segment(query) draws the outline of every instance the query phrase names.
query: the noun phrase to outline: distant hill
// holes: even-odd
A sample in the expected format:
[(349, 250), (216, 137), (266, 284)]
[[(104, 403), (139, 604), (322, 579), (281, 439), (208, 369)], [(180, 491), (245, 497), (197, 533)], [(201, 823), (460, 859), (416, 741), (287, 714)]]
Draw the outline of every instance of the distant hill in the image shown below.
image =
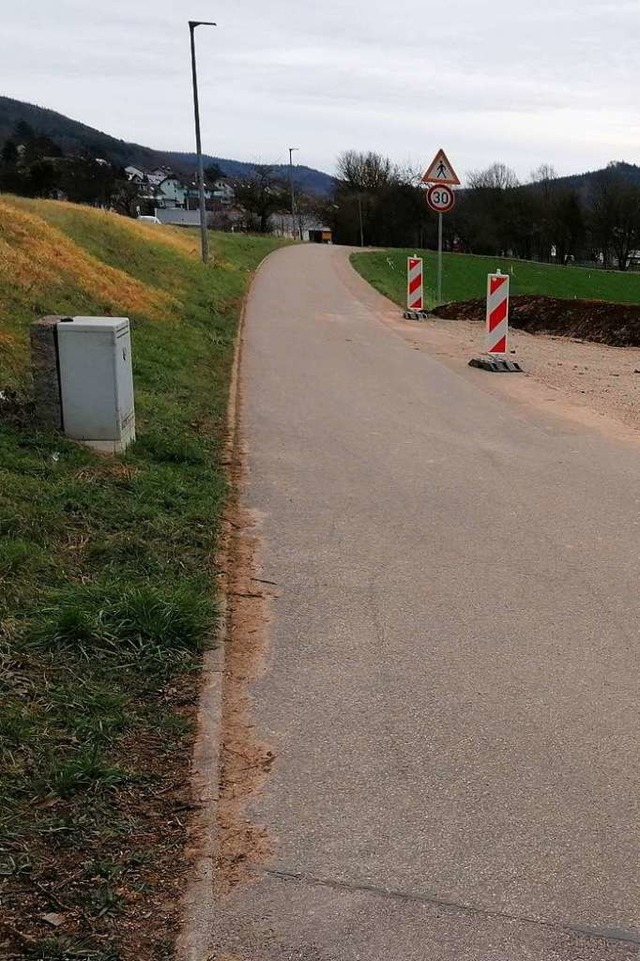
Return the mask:
[[(302, 191), (322, 196), (327, 196), (332, 192), (335, 182), (334, 178), (318, 170), (301, 165), (294, 167), (294, 177), (296, 185)], [(230, 178), (239, 179), (250, 175), (255, 165), (251, 163), (204, 155), (205, 167), (210, 164), (216, 164)], [(168, 152), (163, 154), (168, 159), (167, 164), (176, 170), (183, 170), (193, 172), (196, 162), (196, 157), (194, 153)], [(289, 173), (288, 165), (274, 165), (274, 168), (284, 179), (288, 179)]]
[[(0, 147), (11, 135), (18, 121), (25, 121), (39, 134), (51, 138), (66, 152), (88, 152), (94, 157), (104, 159), (117, 166), (133, 165), (148, 168), (159, 166), (168, 166), (184, 176), (193, 177), (196, 166), (196, 157), (195, 153), (162, 151), (118, 139), (49, 109), (0, 96)], [(327, 196), (332, 192), (335, 181), (333, 177), (323, 172), (304, 166), (295, 166), (294, 179), (298, 189), (321, 196)], [(217, 164), (224, 174), (232, 178), (240, 178), (249, 174), (254, 164), (206, 155), (204, 159), (205, 165)], [(288, 177), (288, 165), (277, 165), (273, 168), (284, 178)]]
[(628, 182), (636, 185), (640, 185), (640, 166), (621, 161), (611, 163), (605, 168), (578, 174), (560, 177), (553, 182), (574, 188), (585, 196), (589, 194), (603, 174), (614, 172)]

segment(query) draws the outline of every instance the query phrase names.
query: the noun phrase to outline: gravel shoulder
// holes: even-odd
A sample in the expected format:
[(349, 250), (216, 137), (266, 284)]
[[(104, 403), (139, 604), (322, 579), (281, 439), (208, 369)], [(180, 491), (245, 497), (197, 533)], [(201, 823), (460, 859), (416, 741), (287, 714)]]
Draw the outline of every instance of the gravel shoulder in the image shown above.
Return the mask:
[(525, 372), (524, 377), (489, 374), (467, 368), (468, 361), (483, 352), (484, 329), (482, 324), (465, 320), (446, 320), (438, 318), (419, 323), (402, 320), (398, 313), (398, 317), (390, 313), (384, 320), (420, 349), (428, 352), (449, 367), (485, 383), (486, 388), (492, 391), (507, 391), (512, 396), (583, 423), (590, 423), (607, 433), (632, 437), (640, 428), (640, 348), (621, 348), (556, 336), (534, 335), (512, 329), (510, 333), (510, 347)]

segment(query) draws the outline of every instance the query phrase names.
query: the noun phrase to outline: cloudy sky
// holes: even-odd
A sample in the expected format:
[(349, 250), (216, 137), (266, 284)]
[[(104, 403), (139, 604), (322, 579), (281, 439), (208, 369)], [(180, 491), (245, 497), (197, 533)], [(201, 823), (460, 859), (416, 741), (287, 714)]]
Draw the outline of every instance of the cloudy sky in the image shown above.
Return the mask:
[(380, 151), (401, 164), (426, 165), (441, 145), (461, 174), (499, 160), (512, 166), (523, 180), (539, 163), (552, 163), (561, 174), (594, 169), (616, 158), (640, 163), (640, 59), (637, 52), (640, 4), (635, 0), (429, 0), (429, 4), (407, 0), (98, 0), (5, 0), (0, 39), (0, 93), (55, 109), (118, 137), (165, 149), (193, 149), (193, 135), (187, 19), (215, 19), (219, 27), (198, 30), (204, 149), (214, 155), (251, 161), (284, 162), (288, 146), (300, 146), (299, 162), (332, 172), (337, 154), (348, 148)]

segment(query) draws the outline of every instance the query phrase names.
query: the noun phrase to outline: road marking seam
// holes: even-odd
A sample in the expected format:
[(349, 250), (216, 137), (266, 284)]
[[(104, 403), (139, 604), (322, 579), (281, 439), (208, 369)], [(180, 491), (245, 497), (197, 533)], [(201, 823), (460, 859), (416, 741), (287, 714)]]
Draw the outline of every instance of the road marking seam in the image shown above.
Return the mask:
[(640, 945), (640, 935), (616, 929), (600, 929), (591, 927), (553, 921), (482, 908), (442, 899), (433, 896), (380, 887), (375, 885), (335, 879), (329, 879), (292, 871), (261, 868), (254, 873), (267, 875), (281, 880), (301, 882), (310, 885), (354, 892), (367, 893), (394, 900), (427, 904), (437, 907), (455, 910), (463, 913), (542, 927), (596, 940)]

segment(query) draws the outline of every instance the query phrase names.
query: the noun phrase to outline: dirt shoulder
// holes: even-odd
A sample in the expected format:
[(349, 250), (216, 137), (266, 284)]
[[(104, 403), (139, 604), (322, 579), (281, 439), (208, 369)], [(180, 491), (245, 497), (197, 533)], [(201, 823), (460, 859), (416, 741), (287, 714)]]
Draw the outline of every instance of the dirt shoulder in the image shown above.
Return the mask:
[[(529, 408), (636, 443), (640, 440), (640, 346), (612, 346), (596, 341), (599, 331), (608, 340), (621, 335), (626, 320), (631, 331), (629, 311), (638, 312), (639, 308), (591, 301), (553, 301), (545, 312), (540, 297), (534, 298), (540, 321), (534, 325), (525, 317), (528, 308), (523, 297), (516, 305), (515, 325), (510, 328), (510, 348), (525, 371), (524, 375), (493, 374), (469, 368), (468, 361), (484, 352), (484, 301), (474, 301), (448, 305), (438, 311), (442, 316), (419, 322), (403, 320), (403, 309), (381, 295), (360, 276), (350, 263), (348, 249), (340, 252), (336, 248), (336, 269), (345, 288), (358, 297), (364, 308), (418, 349), (423, 350), (485, 390), (520, 404), (524, 412)], [(571, 336), (540, 332), (561, 321), (558, 304), (563, 304), (565, 312), (574, 308), (576, 312), (570, 326)], [(589, 333), (590, 341), (576, 335), (578, 322)], [(606, 308), (606, 322), (601, 322), (600, 308)], [(629, 337), (619, 342), (630, 343)]]
[(510, 335), (510, 346), (525, 371), (524, 377), (487, 374), (467, 368), (469, 360), (483, 352), (484, 325), (476, 321), (435, 318), (420, 323), (405, 321), (400, 317), (385, 319), (416, 347), (427, 351), (450, 367), (466, 373), (492, 391), (508, 392), (513, 396), (584, 423), (589, 422), (608, 432), (620, 433), (620, 425), (633, 431), (640, 429), (640, 347), (615, 347), (564, 337), (529, 333), (512, 329)]

